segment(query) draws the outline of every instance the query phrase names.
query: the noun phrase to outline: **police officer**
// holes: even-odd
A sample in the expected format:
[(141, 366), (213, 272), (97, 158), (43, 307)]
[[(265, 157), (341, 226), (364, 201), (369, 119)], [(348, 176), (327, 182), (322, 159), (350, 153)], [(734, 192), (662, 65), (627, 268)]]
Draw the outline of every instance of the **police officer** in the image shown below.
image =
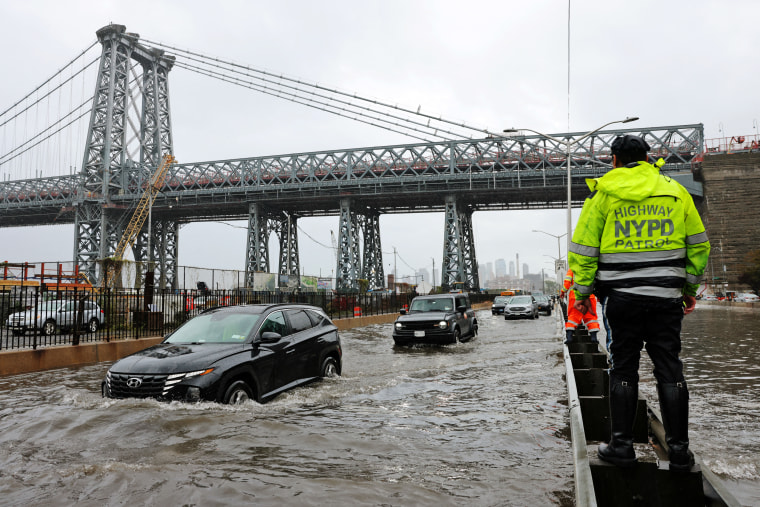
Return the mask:
[(590, 336), (591, 343), (598, 343), (597, 334), (600, 328), (596, 311), (596, 298), (592, 293), (590, 296), (590, 311), (584, 314), (574, 307), (575, 302), (574, 291), (571, 290), (574, 283), (574, 275), (572, 269), (568, 269), (564, 279), (562, 293), (563, 298), (566, 292), (568, 293), (568, 313), (567, 320), (565, 324), (566, 332), (566, 338), (563, 344), (569, 344), (573, 342), (575, 330), (580, 323), (585, 324)]
[(653, 364), (669, 455), (670, 470), (689, 470), (693, 464), (693, 455), (688, 449), (688, 392), (679, 355), (681, 348), (680, 336), (682, 317), (694, 310), (696, 292), (709, 255), (710, 245), (701, 219), (687, 190), (677, 182), (659, 172), (664, 160), (651, 165), (647, 160), (648, 145), (641, 137), (627, 135), (614, 139), (611, 147), (614, 169), (600, 178), (587, 180), (592, 193), (585, 203), (570, 247), (569, 264), (575, 274), (576, 308), (585, 312), (590, 305), (588, 297), (594, 292), (604, 302), (603, 306), (610, 328), (609, 400), (610, 404), (611, 440), (599, 446), (598, 454), (601, 459), (622, 466), (632, 466), (636, 461), (633, 445), (633, 426), (638, 396), (638, 369), (641, 349), (644, 344)]

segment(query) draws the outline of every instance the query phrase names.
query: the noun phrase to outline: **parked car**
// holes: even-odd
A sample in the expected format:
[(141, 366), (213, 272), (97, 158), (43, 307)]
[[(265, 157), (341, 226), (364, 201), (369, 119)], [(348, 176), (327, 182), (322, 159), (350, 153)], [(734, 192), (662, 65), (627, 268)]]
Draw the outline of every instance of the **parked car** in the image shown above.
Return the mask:
[(517, 318), (530, 318), (537, 319), (539, 316), (538, 305), (535, 299), (532, 295), (522, 295), (518, 296), (513, 296), (505, 307), (504, 314), (506, 320)]
[(707, 301), (717, 301), (719, 300), (718, 296), (712, 294), (702, 295), (701, 299)]
[(503, 314), (505, 306), (511, 296), (496, 296), (491, 307), (492, 315)]
[[(81, 303), (73, 300), (54, 300), (39, 302), (36, 309), (32, 308), (28, 310), (11, 314), (6, 321), (6, 325), (14, 335), (22, 335), (28, 330), (34, 331), (39, 330), (46, 335), (53, 335), (58, 330), (71, 330), (77, 323), (77, 312)], [(82, 328), (90, 332), (96, 332), (105, 322), (105, 314), (94, 301), (83, 301)]]
[(740, 294), (736, 297), (735, 301), (740, 302), (748, 302), (753, 303), (760, 302), (760, 297), (754, 294), (750, 293), (742, 293), (744, 294)]
[(412, 343), (427, 343), (440, 344), (455, 343), (472, 338), (477, 334), (478, 324), (467, 294), (446, 294), (418, 296), (413, 299), (408, 310), (402, 309), (401, 314), (394, 323), (393, 338), (396, 345), (404, 345)]
[(539, 312), (545, 312), (547, 316), (550, 316), (552, 311), (553, 303), (550, 297), (542, 295), (538, 295), (540, 296), (535, 296), (535, 300), (536, 300)]
[(102, 396), (110, 398), (155, 398), (160, 400), (211, 401), (228, 404), (240, 404), (250, 399), (263, 402), (286, 390), (321, 378), (340, 375), (342, 368), (342, 348), (337, 328), (321, 308), (303, 304), (259, 304), (253, 305), (223, 306), (212, 308), (191, 319), (165, 338), (161, 343), (115, 362), (109, 369), (101, 386)]

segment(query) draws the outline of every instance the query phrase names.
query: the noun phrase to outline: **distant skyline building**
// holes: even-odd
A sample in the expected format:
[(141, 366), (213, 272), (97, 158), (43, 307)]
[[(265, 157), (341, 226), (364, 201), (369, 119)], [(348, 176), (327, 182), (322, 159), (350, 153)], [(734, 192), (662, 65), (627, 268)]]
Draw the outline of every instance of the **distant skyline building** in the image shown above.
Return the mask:
[(526, 278), (529, 273), (529, 268), (527, 263), (523, 263), (522, 268), (523, 274), (523, 278)]
[(506, 263), (504, 259), (497, 259), (495, 262), (495, 276), (498, 278), (504, 277), (507, 273), (506, 270)]
[(509, 264), (509, 276), (511, 277), (515, 277), (515, 265), (514, 261), (510, 261)]

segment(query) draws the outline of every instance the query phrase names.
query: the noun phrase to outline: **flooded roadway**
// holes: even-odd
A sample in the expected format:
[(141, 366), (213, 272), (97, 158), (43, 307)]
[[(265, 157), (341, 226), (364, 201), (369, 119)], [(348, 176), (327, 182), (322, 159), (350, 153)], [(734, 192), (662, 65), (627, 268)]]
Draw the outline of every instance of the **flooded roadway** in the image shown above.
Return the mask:
[[(344, 376), (293, 390), (267, 403), (231, 407), (208, 403), (191, 405), (140, 400), (101, 400), (99, 386), (109, 363), (0, 378), (0, 492), (3, 505), (196, 505), (254, 503), (261, 505), (573, 505), (574, 480), (567, 424), (566, 389), (559, 344), (562, 332), (555, 315), (534, 321), (508, 321), (479, 310), (480, 334), (475, 340), (454, 346), (393, 348), (390, 323), (343, 332)], [(692, 393), (692, 440), (703, 459), (725, 479), (745, 506), (760, 503), (760, 408), (758, 404), (760, 369), (760, 312), (741, 312), (711, 307), (688, 317), (684, 335), (685, 363)]]

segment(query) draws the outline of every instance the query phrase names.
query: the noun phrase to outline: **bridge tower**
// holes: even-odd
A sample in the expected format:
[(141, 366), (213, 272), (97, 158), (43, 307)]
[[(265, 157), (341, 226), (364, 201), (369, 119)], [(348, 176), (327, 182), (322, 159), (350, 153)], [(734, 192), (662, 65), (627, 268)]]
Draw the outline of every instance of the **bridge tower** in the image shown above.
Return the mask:
[(480, 290), (475, 251), (472, 224), (473, 209), (458, 202), (456, 196), (450, 195), (445, 198), (445, 215), (444, 238), (443, 260), (441, 284), (444, 290), (455, 288), (457, 283), (463, 283), (465, 290), (476, 291)]
[(279, 258), (278, 273), (289, 276), (289, 285), (294, 284), (300, 288), (300, 274), (299, 256), (297, 234), (297, 216), (292, 214), (286, 214), (287, 216), (269, 222), (275, 224), (274, 230), (276, 231), (278, 236), (280, 253)]
[(360, 273), (359, 235), (360, 223), (359, 215), (352, 210), (353, 202), (349, 199), (340, 199), (340, 206), (339, 230), (338, 239), (338, 257), (336, 271), (336, 288), (340, 291), (354, 291), (359, 289), (358, 281)]
[(269, 231), (268, 226), (268, 220), (264, 214), (261, 205), (257, 203), (251, 203), (249, 206), (249, 214), (247, 240), (246, 269), (246, 287), (254, 287), (254, 277), (256, 272), (269, 272), (269, 265), (268, 238)]
[[(81, 175), (81, 182), (75, 207), (75, 228), (74, 259), (93, 281), (100, 279), (103, 270), (98, 270), (98, 261), (113, 255), (131, 211), (115, 206), (110, 198), (131, 185), (141, 185), (158, 165), (163, 154), (173, 153), (168, 88), (168, 74), (174, 63), (174, 57), (165, 55), (163, 51), (138, 44), (139, 35), (127, 33), (124, 25), (109, 25), (96, 32), (102, 49)], [(150, 220), (139, 234), (133, 252), (136, 261), (158, 262), (160, 287), (175, 287), (177, 280), (178, 223), (171, 220)], [(127, 130), (130, 120), (130, 109), (137, 109), (139, 103), (139, 130), (136, 134), (139, 144), (139, 161), (130, 158)], [(132, 62), (141, 65), (142, 75), (139, 80)]]
[(380, 238), (379, 213), (373, 210), (370, 210), (363, 216), (362, 227), (364, 242), (362, 272), (361, 278), (368, 280), (370, 289), (375, 289), (385, 287), (385, 279), (382, 258), (382, 252)]

